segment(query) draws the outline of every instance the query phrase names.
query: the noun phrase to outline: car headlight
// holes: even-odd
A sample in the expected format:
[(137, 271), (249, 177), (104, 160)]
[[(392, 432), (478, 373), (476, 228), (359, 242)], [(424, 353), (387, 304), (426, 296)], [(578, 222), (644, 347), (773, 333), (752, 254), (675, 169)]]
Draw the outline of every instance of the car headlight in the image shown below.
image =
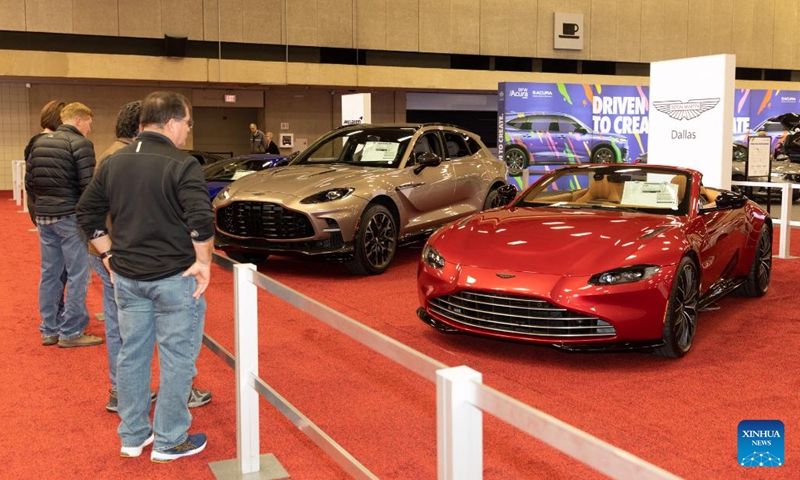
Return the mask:
[(231, 186), (230, 184), (227, 186), (220, 192), (216, 195), (222, 200), (226, 200), (231, 197), (230, 196), (230, 190)]
[(440, 270), (444, 268), (446, 262), (444, 258), (436, 249), (431, 246), (426, 244), (422, 255), (422, 259), (425, 264), (433, 268)]
[(628, 267), (612, 270), (594, 275), (590, 278), (589, 283), (593, 285), (612, 285), (630, 283), (647, 279), (651, 277), (660, 270), (661, 267), (649, 265), (642, 265), (638, 266)]
[(335, 188), (312, 195), (300, 201), (300, 203), (305, 204), (323, 203), (342, 199), (348, 197), (356, 189), (352, 188)]

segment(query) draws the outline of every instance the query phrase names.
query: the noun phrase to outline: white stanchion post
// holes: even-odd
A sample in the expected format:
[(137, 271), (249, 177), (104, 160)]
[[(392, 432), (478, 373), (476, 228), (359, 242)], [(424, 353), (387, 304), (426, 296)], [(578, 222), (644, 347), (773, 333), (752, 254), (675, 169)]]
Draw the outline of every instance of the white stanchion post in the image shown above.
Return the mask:
[(792, 183), (781, 183), (781, 218), (782, 222), (780, 231), (779, 254), (779, 258), (789, 258), (789, 250), (791, 231)]
[(12, 170), (13, 199), (18, 207), (23, 201), (22, 194), (24, 191), (24, 184), (25, 162), (21, 160), (12, 160), (11, 166)]
[(234, 282), (235, 346), (236, 366), (235, 370), (236, 382), (237, 417), (237, 460), (241, 474), (258, 472), (260, 468), (259, 419), (258, 394), (255, 388), (254, 378), (258, 378), (258, 323), (257, 288), (253, 281), (253, 273), (257, 270), (254, 264), (237, 264), (233, 266)]
[(481, 410), (475, 407), (474, 388), (469, 388), (472, 383), (482, 383), (482, 374), (466, 366), (461, 366), (436, 371), (437, 403), (437, 440), (438, 480), (482, 480), (483, 469), (482, 435), (483, 431)]

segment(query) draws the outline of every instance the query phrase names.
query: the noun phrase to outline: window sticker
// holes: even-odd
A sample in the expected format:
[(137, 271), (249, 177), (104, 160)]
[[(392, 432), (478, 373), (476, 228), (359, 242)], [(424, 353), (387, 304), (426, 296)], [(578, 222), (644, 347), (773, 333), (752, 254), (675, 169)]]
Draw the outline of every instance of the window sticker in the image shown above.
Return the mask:
[(649, 182), (625, 181), (621, 203), (623, 204), (661, 208), (667, 208), (676, 209), (678, 205), (678, 185), (670, 183), (658, 182)]
[(255, 170), (239, 170), (235, 171), (232, 177), (232, 180), (237, 180), (250, 174), (255, 173)]
[(400, 144), (395, 142), (367, 142), (364, 147), (360, 162), (383, 162), (390, 163), (395, 160)]

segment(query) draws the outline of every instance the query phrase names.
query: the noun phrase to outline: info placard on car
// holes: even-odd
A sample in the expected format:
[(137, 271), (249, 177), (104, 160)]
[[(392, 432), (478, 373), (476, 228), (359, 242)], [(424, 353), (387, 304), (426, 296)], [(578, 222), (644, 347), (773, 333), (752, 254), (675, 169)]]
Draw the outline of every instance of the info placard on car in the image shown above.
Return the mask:
[(621, 203), (626, 204), (659, 207), (676, 208), (678, 204), (678, 185), (670, 183), (662, 183), (626, 181), (624, 186)]
[(750, 136), (748, 144), (747, 177), (769, 177), (770, 173), (770, 155), (771, 141), (770, 137), (764, 136)]

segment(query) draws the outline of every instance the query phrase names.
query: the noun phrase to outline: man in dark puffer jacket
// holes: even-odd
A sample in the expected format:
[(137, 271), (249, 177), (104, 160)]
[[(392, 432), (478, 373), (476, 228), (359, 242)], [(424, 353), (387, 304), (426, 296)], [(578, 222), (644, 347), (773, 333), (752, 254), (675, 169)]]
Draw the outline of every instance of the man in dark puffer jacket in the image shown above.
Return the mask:
[[(41, 277), (39, 289), (39, 306), (42, 322), (39, 327), (42, 337), (42, 344), (46, 346), (57, 344), (62, 347), (94, 346), (102, 343), (102, 338), (84, 332), (90, 320), (85, 301), (89, 276), (88, 254), (85, 240), (79, 232), (75, 211), (75, 207), (83, 191), (91, 181), (95, 165), (95, 154), (93, 144), (85, 137), (90, 133), (93, 115), (90, 109), (84, 105), (76, 102), (65, 106), (61, 113), (62, 125), (53, 133), (44, 135), (35, 141), (27, 161), (25, 188), (35, 206), (37, 228), (39, 232), (41, 256)], [(66, 266), (68, 277), (64, 314), (63, 318), (57, 315), (61, 291), (60, 276)]]

